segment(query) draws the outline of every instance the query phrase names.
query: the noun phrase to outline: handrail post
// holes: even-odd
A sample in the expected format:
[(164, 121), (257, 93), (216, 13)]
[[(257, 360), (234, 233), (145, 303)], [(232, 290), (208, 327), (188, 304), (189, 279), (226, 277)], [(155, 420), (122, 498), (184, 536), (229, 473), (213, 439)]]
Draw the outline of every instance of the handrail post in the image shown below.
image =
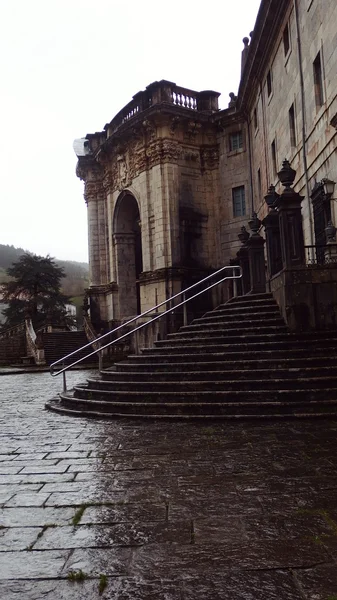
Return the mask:
[[(63, 393), (66, 393), (67, 392), (66, 375), (66, 371), (63, 371)], [(62, 367), (63, 367), (66, 365), (63, 363)]]
[[(101, 349), (98, 353), (99, 368), (99, 372), (101, 372), (103, 369), (103, 352)], [(101, 346), (101, 344), (99, 344), (99, 349)]]
[(183, 308), (183, 324), (185, 327), (188, 323), (187, 322), (187, 306), (185, 297), (185, 293), (183, 293), (182, 297), (183, 303), (184, 301)]

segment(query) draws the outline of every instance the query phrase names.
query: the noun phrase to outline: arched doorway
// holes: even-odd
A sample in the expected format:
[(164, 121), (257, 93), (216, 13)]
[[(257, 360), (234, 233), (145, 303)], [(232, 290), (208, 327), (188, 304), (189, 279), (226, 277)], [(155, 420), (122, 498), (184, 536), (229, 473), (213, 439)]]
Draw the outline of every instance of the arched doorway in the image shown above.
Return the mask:
[(140, 215), (137, 201), (132, 194), (124, 192), (118, 200), (115, 209), (113, 225), (113, 234), (115, 251), (119, 304), (119, 313), (120, 318), (139, 314), (141, 310), (140, 301), (140, 297), (139, 276), (142, 271), (142, 250), (140, 220)]

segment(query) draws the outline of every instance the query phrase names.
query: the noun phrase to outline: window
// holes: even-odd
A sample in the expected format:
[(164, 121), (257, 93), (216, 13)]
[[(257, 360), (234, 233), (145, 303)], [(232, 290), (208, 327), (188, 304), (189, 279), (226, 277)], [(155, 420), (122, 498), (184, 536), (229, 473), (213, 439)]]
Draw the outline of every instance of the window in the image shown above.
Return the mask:
[(257, 108), (254, 109), (254, 114), (253, 118), (254, 122), (254, 126), (255, 132), (258, 128), (258, 121), (257, 112)]
[(292, 147), (296, 147), (296, 135), (295, 120), (295, 116), (294, 105), (293, 103), (289, 110), (289, 121), (290, 139), (290, 143)]
[(243, 140), (242, 131), (238, 131), (230, 135), (230, 151), (234, 151), (242, 148), (243, 146)]
[(290, 44), (289, 29), (288, 24), (287, 24), (283, 32), (283, 40), (284, 52), (284, 56), (286, 57), (290, 49)]
[(274, 140), (271, 145), (271, 152), (272, 162), (273, 176), (275, 177), (277, 173), (276, 158), (276, 145), (275, 140)]
[(244, 216), (246, 214), (245, 199), (245, 190), (244, 186), (240, 186), (232, 189), (233, 209), (233, 216), (236, 217)]
[(266, 81), (267, 86), (267, 90), (268, 98), (271, 95), (272, 91), (272, 86), (271, 73), (272, 72), (268, 71)]
[(322, 73), (321, 58), (320, 51), (317, 55), (313, 64), (314, 82), (315, 99), (317, 111), (323, 104), (323, 86)]
[(261, 198), (262, 193), (261, 176), (261, 172), (259, 167), (257, 174), (258, 188), (258, 196), (260, 200)]

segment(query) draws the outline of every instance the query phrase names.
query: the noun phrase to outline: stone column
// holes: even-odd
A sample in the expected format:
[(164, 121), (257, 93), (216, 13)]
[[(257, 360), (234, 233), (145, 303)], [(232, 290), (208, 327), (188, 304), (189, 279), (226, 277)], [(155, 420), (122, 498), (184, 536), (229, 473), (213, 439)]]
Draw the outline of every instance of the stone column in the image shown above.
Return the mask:
[(249, 234), (244, 226), (241, 229), (241, 233), (237, 236), (243, 245), (237, 253), (238, 262), (242, 270), (241, 289), (241, 294), (244, 295), (250, 292), (250, 273), (249, 264), (248, 251), (246, 243), (249, 238)]
[(275, 187), (271, 185), (265, 198), (267, 204), (269, 209), (269, 214), (264, 218), (262, 222), (265, 229), (265, 233), (267, 256), (268, 274), (270, 278), (282, 269), (281, 244), (280, 239), (279, 216), (275, 208), (275, 204), (279, 196), (275, 191)]
[(249, 294), (265, 293), (266, 289), (265, 262), (264, 253), (264, 248), (265, 240), (259, 235), (258, 231), (261, 225), (261, 222), (258, 218), (256, 213), (253, 213), (252, 219), (249, 222), (249, 226), (252, 231), (251, 235), (247, 242), (250, 277), (250, 287)]
[(100, 271), (99, 248), (98, 217), (98, 210), (96, 194), (96, 184), (91, 182), (86, 182), (85, 185), (85, 194), (84, 194), (88, 210), (88, 238), (89, 260), (89, 282), (91, 286), (97, 286), (100, 282)]
[(277, 174), (285, 189), (276, 202), (276, 206), (279, 215), (280, 235), (281, 249), (283, 268), (289, 269), (303, 265), (305, 265), (305, 253), (301, 209), (302, 196), (293, 190), (291, 186), (295, 178), (296, 173), (290, 166), (289, 162), (285, 160), (282, 165), (282, 170)]
[(137, 315), (136, 273), (135, 254), (135, 233), (115, 233), (113, 237), (113, 241), (116, 251), (117, 273), (118, 292), (119, 304), (119, 318)]

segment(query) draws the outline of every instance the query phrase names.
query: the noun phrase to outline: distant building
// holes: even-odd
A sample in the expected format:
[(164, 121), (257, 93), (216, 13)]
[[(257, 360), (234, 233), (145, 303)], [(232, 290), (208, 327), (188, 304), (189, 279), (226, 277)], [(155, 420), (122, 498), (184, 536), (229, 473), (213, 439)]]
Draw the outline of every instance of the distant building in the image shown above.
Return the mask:
[(241, 246), (237, 234), (255, 210), (261, 220), (268, 212), (264, 197), (272, 183), (278, 193), (282, 187), (278, 178), (283, 159), (287, 157), (296, 173), (294, 188), (303, 196), (302, 211), (305, 245), (326, 244), (326, 227), (337, 222), (336, 205), (333, 194), (326, 194), (325, 180), (337, 181), (336, 139), (337, 117), (337, 3), (333, 0), (262, 0), (254, 30), (249, 38), (244, 38), (241, 80), (238, 95), (231, 94), (228, 109), (218, 110), (218, 92), (189, 90), (167, 81), (154, 82), (136, 96), (100, 131), (75, 142), (78, 157), (77, 174), (85, 183), (84, 195), (88, 206), (91, 317), (98, 327), (147, 309), (214, 269), (229, 263)]

